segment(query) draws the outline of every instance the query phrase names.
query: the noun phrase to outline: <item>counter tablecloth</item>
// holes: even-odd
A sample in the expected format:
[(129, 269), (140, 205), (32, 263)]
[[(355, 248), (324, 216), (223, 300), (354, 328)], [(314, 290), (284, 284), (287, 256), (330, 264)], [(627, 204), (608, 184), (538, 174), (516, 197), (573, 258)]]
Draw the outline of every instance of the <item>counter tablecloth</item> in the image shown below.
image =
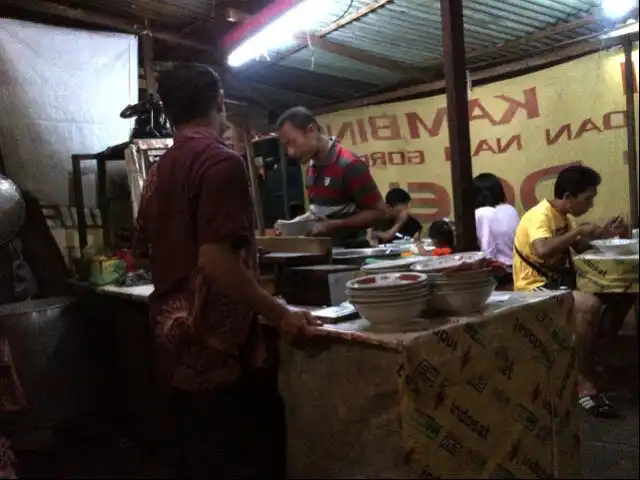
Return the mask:
[(577, 286), (580, 291), (599, 293), (639, 293), (639, 260), (638, 255), (622, 255), (614, 256), (606, 255), (598, 251), (590, 251), (575, 257), (574, 262), (577, 274)]
[(505, 301), (489, 303), (482, 313), (464, 317), (431, 319), (427, 330), (417, 323), (414, 331), (407, 333), (374, 333), (366, 330), (367, 321), (357, 321), (323, 329), (321, 334), (331, 339), (303, 352), (284, 345), (282, 354), (281, 389), (287, 405), (289, 476), (295, 478), (580, 478), (579, 410), (575, 401), (575, 355), (570, 347), (572, 298), (570, 293), (517, 293)]

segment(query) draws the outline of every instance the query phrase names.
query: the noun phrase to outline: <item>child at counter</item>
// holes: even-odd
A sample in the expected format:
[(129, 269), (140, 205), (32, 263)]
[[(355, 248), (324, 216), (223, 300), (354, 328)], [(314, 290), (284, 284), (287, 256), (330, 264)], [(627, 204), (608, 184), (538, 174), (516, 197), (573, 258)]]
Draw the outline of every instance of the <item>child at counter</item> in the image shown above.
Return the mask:
[(428, 232), (428, 236), (431, 240), (435, 248), (431, 253), (431, 255), (436, 256), (448, 255), (454, 253), (455, 249), (455, 234), (452, 226), (450, 222), (444, 219), (433, 222), (429, 227)]
[[(431, 253), (432, 256), (442, 256), (456, 253), (455, 240), (455, 233), (451, 222), (445, 219), (435, 221), (431, 224), (428, 230), (428, 235), (432, 242), (435, 248)], [(502, 263), (491, 259), (488, 263), (498, 284), (500, 290), (513, 290), (510, 281), (511, 277), (511, 273), (507, 271)]]

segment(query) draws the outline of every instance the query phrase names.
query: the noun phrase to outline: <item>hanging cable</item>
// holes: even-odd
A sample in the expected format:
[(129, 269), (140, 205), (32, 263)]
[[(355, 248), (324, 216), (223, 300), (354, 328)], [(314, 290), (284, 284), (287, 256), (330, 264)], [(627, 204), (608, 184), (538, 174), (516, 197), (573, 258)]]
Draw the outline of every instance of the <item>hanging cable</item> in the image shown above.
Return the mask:
[[(311, 60), (310, 70), (313, 70), (315, 65), (315, 51), (312, 44), (311, 37), (309, 30), (307, 28), (306, 33), (307, 46), (310, 50)], [(349, 12), (353, 6), (354, 0), (350, 0), (350, 1), (344, 12), (336, 19), (330, 23), (335, 24), (341, 21)]]

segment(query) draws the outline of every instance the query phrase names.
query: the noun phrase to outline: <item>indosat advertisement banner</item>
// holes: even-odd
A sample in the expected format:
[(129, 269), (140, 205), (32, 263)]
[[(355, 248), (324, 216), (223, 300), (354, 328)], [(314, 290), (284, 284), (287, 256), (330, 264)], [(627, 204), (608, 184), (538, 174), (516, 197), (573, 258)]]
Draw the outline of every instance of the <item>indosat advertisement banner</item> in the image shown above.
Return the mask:
[[(627, 145), (624, 55), (620, 49), (591, 55), (531, 74), (472, 89), (469, 100), (473, 174), (492, 172), (503, 180), (509, 201), (521, 212), (531, 208), (540, 199), (551, 196), (555, 176), (566, 166), (580, 162), (597, 170), (604, 177), (594, 209), (587, 215), (587, 219), (595, 220), (629, 212), (629, 185), (627, 165)], [(344, 145), (350, 148), (368, 163), (382, 193), (395, 186), (407, 189), (412, 195), (412, 211), (421, 222), (428, 223), (439, 218), (453, 216), (450, 167), (450, 157), (445, 95), (416, 100), (348, 110), (320, 116), (319, 121), (329, 134), (340, 137)], [(638, 89), (638, 49), (633, 52), (634, 67), (633, 78), (636, 105)]]

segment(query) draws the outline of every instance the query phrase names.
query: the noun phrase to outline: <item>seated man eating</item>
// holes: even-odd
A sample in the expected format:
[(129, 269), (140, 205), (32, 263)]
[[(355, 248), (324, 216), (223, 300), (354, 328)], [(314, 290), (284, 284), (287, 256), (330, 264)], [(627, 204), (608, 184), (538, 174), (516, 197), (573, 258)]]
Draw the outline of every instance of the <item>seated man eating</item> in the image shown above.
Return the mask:
[(411, 197), (408, 192), (400, 188), (392, 188), (385, 197), (386, 210), (385, 211), (385, 217), (378, 222), (371, 232), (372, 243), (388, 243), (398, 239), (406, 237), (417, 240), (422, 232), (422, 225), (410, 213), (410, 207)]
[(524, 214), (516, 231), (514, 249), (513, 268), (514, 290), (519, 291), (551, 290), (572, 289), (574, 300), (573, 318), (575, 323), (574, 346), (576, 351), (578, 374), (577, 392), (580, 406), (594, 416), (611, 418), (619, 415), (606, 397), (597, 389), (594, 378), (594, 349), (602, 324), (608, 326), (608, 334), (616, 335), (633, 302), (633, 297), (629, 295), (611, 294), (596, 295), (591, 293), (576, 291), (576, 276), (572, 260), (572, 250), (578, 254), (590, 249), (589, 241), (617, 236), (625, 227), (618, 216), (601, 227), (587, 223), (577, 227), (573, 218), (582, 216), (592, 208), (601, 180), (600, 175), (588, 166), (576, 165), (564, 169), (557, 177), (554, 188), (554, 199), (544, 200)]

